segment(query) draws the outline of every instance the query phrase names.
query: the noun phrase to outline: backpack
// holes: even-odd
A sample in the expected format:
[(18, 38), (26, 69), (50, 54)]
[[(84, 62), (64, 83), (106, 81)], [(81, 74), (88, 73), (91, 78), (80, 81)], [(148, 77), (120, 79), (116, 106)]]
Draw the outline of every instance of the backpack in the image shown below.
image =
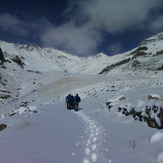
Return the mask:
[(81, 100), (79, 96), (76, 96), (75, 99), (76, 102), (80, 102)]
[(74, 101), (74, 97), (72, 96), (70, 96), (68, 102), (73, 103)]

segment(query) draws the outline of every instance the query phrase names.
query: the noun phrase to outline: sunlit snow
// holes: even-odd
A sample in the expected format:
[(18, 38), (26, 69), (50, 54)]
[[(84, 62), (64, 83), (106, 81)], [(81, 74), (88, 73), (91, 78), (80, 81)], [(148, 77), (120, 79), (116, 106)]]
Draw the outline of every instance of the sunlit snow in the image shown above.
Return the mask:
[[(125, 108), (127, 112), (134, 108), (143, 113), (142, 115), (147, 116), (145, 109), (147, 106), (152, 108), (155, 104), (158, 108), (157, 112), (152, 111), (148, 114), (156, 120), (159, 125), (161, 125), (160, 120), (157, 115), (161, 107), (163, 107), (163, 76), (162, 71), (143, 70), (141, 71), (126, 70), (127, 67), (113, 69), (110, 73), (103, 75), (96, 75), (109, 64), (117, 62), (129, 55), (130, 52), (111, 57), (101, 54), (95, 57), (81, 58), (49, 48), (43, 49), (31, 45), (29, 47), (0, 42), (0, 45), (6, 53), (6, 58), (10, 59), (13, 54), (18, 55), (25, 63), (24, 69), (20, 68), (15, 62), (5, 62), (5, 68), (0, 68), (0, 75), (2, 78), (2, 83), (0, 83), (0, 89), (3, 93), (7, 93), (13, 97), (5, 100), (1, 98), (0, 120), (0, 124), (7, 124), (7, 128), (0, 132), (0, 163), (163, 163), (163, 133), (162, 129), (150, 128), (145, 121), (139, 121), (137, 117), (135, 119), (130, 115), (126, 116), (118, 109)], [(79, 107), (79, 111), (69, 110), (66, 109), (65, 96), (70, 93), (74, 95), (78, 93), (81, 98)], [(154, 46), (150, 41), (148, 51), (154, 52), (162, 46), (162, 39)], [(159, 98), (157, 99), (148, 99), (149, 95)], [(8, 85), (3, 84), (6, 80)]]

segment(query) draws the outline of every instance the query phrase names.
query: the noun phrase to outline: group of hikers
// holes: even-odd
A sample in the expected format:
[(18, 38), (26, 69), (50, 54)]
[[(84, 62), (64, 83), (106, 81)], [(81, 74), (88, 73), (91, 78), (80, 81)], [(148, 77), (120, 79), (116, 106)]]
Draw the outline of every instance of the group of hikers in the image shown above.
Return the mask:
[(74, 96), (70, 94), (67, 96), (66, 97), (67, 109), (71, 110), (72, 109), (76, 110), (77, 111), (79, 107), (79, 103), (81, 100), (81, 99), (77, 93), (75, 96)]

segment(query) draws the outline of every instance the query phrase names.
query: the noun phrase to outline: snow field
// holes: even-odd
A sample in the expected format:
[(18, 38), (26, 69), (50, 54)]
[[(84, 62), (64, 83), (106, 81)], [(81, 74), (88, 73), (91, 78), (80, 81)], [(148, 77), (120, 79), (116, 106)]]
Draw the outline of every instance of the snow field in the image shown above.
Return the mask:
[[(80, 147), (76, 146), (75, 142), (79, 139), (79, 135), (83, 135), (83, 124), (77, 121), (78, 117), (71, 112), (63, 108), (63, 103), (55, 104), (48, 105), (46, 104), (41, 107), (38, 107), (38, 113), (23, 112), (23, 108), (19, 109), (19, 114), (14, 116), (5, 118), (0, 120), (1, 123), (7, 123), (8, 126), (6, 130), (2, 131), (0, 134), (0, 155), (2, 163), (9, 163), (13, 162), (22, 163), (32, 163), (36, 162), (43, 163), (64, 163), (69, 162), (74, 163), (79, 162), (83, 159), (83, 155), (81, 154)], [(29, 108), (34, 109), (37, 107), (33, 105)]]
[(89, 116), (84, 113), (81, 111), (79, 112), (75, 112), (76, 115), (79, 116), (80, 120), (81, 118), (82, 120), (85, 125), (85, 129), (84, 131), (86, 135), (86, 137), (84, 141), (84, 148), (85, 157), (83, 159), (83, 163), (99, 162), (100, 161), (104, 163), (105, 161), (102, 151), (102, 143), (101, 145), (102, 140), (102, 136), (105, 134), (102, 126), (99, 126), (99, 124)]
[[(147, 52), (153, 54), (148, 56), (135, 58), (142, 63), (147, 69), (138, 69), (133, 72), (129, 64), (112, 69), (107, 75), (95, 75), (108, 65), (118, 62), (129, 57), (132, 51), (122, 54), (109, 57), (102, 54), (94, 57), (82, 58), (76, 57), (50, 48), (42, 49), (38, 47), (17, 45), (0, 42), (2, 48), (6, 53), (8, 61), (17, 54), (25, 64), (24, 69), (20, 68), (15, 62), (5, 63), (6, 69), (1, 68), (2, 81), (7, 85), (0, 84), (0, 89), (4, 91), (8, 90), (12, 93), (12, 98), (6, 99), (1, 99), (0, 117), (0, 123), (5, 123), (8, 127), (4, 130), (0, 132), (0, 158), (2, 163), (93, 163), (163, 163), (163, 131), (153, 128), (149, 128), (146, 123), (133, 120), (131, 116), (127, 117), (116, 111), (118, 107), (128, 107), (128, 110), (135, 106), (140, 112), (147, 105), (152, 106), (155, 104), (162, 106), (162, 101), (158, 101), (148, 100), (148, 95), (157, 95), (162, 98), (163, 97), (162, 86), (163, 84), (162, 71), (149, 71), (156, 68), (162, 64), (162, 54), (156, 56), (157, 51), (162, 49), (162, 39), (156, 37), (154, 42), (152, 41), (143, 45), (148, 47)], [(64, 99), (68, 93), (76, 94), (77, 92), (82, 98), (80, 105), (83, 108), (77, 112), (66, 110)], [(103, 104), (108, 101), (112, 102), (113, 106), (110, 110)], [(119, 97), (125, 97), (125, 100), (119, 101)], [(9, 113), (17, 113), (10, 117)], [(157, 118), (154, 114), (150, 114), (153, 118)], [(33, 113), (36, 109), (38, 114)], [(27, 102), (26, 106), (22, 105)]]

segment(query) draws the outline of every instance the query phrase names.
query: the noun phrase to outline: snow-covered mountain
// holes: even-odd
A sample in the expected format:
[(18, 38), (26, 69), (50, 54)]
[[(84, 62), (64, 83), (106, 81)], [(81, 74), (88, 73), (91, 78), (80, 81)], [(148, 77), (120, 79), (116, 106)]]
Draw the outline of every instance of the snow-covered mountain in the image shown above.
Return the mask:
[(122, 54), (120, 54), (121, 56), (123, 55), (123, 59), (116, 60), (112, 60), (112, 62), (105, 68), (100, 72), (100, 74), (107, 73), (112, 70), (116, 69), (120, 69), (122, 72), (132, 70), (134, 71), (139, 70), (137, 71), (150, 70), (155, 71), (159, 70), (163, 70), (163, 33), (161, 33), (157, 35), (152, 37), (145, 40), (136, 48), (126, 53)]
[[(125, 72), (132, 73), (139, 73), (142, 71), (148, 72), (148, 70), (159, 71), (163, 69), (163, 32), (157, 35), (147, 39), (140, 44), (140, 46), (130, 51), (123, 54), (119, 54), (114, 56), (108, 56), (102, 53), (97, 54), (96, 56), (92, 56), (84, 58), (78, 57), (65, 52), (50, 48), (41, 48), (35, 44), (25, 45), (16, 44), (0, 41), (0, 46), (2, 50), (7, 61), (1, 66), (0, 79), (1, 97), (4, 104), (5, 104), (6, 98), (12, 100), (38, 89), (42, 86), (41, 80), (47, 73), (55, 74), (52, 72), (56, 71), (64, 73), (64, 75), (68, 75), (69, 73), (88, 74), (105, 74), (109, 72), (113, 74), (117, 73), (119, 74)], [(24, 92), (23, 89), (29, 85), (29, 90)], [(47, 84), (52, 82), (51, 79), (47, 80)]]
[[(0, 41), (0, 47), (1, 47), (7, 59), (10, 60), (14, 57), (17, 56), (21, 59), (24, 64), (24, 68), (27, 69), (37, 71), (41, 71), (41, 72), (57, 70), (58, 71), (74, 73), (94, 73), (94, 74), (98, 72), (107, 65), (108, 56), (104, 54), (100, 53), (98, 55), (85, 58), (78, 57), (65, 52), (50, 48), (41, 48), (35, 44), (25, 45), (16, 44), (4, 42)], [(97, 65), (98, 62), (98, 67)]]
[[(113, 74), (136, 73), (141, 74), (141, 72), (149, 73), (147, 71), (151, 71), (156, 73), (161, 71), (163, 68), (163, 32), (157, 35), (152, 37), (145, 40), (136, 48), (130, 51), (125, 53), (112, 56), (108, 56), (102, 53), (100, 53), (95, 56), (86, 57), (84, 58), (75, 56), (66, 52), (65, 52), (50, 48), (42, 48), (34, 44), (26, 45), (16, 44), (0, 41), (0, 46), (6, 59), (5, 63), (1, 65), (0, 70), (0, 93), (1, 101), (2, 105), (6, 104), (7, 98), (10, 101), (16, 100), (16, 99), (43, 87), (43, 83), (42, 80), (47, 78), (46, 85), (50, 84), (55, 78), (55, 73), (59, 74), (63, 74), (66, 76), (72, 73), (83, 74)], [(48, 77), (54, 75), (54, 78)], [(25, 88), (28, 87), (28, 90)]]
[[(89, 163), (93, 162), (98, 163), (163, 163), (163, 153), (162, 149), (163, 141), (163, 134), (162, 130), (163, 126), (159, 117), (160, 112), (163, 108), (163, 91), (162, 93), (163, 85), (163, 32), (157, 35), (147, 39), (140, 44), (140, 46), (126, 53), (110, 56), (100, 53), (95, 56), (84, 58), (78, 57), (71, 54), (50, 48), (41, 48), (34, 44), (28, 45), (24, 45), (9, 43), (1, 41), (0, 46), (6, 60), (0, 67), (0, 147), (1, 151), (0, 154), (2, 163), (18, 162), (16, 163), (31, 163), (35, 162), (44, 163)], [(74, 95), (78, 93), (82, 100), (80, 104), (80, 110), (76, 112), (65, 109), (65, 96), (70, 93)], [(8, 127), (1, 132), (6, 126)]]
[(9, 60), (16, 56), (20, 58), (24, 64), (24, 68), (35, 71), (40, 71), (42, 72), (55, 70), (68, 72), (73, 73), (82, 73), (89, 74), (106, 73), (111, 70), (117, 68), (121, 69), (121, 71), (126, 71), (130, 69), (136, 70), (137, 69), (142, 70), (140, 69), (158, 70), (162, 69), (162, 59), (163, 51), (162, 47), (163, 43), (163, 33), (159, 34), (145, 40), (136, 48), (130, 51), (123, 54), (120, 54), (110, 57), (102, 53), (100, 53), (95, 56), (86, 57), (84, 58), (75, 56), (65, 52), (50, 48), (41, 48), (34, 44), (24, 45), (9, 43), (1, 41), (0, 46), (4, 53), (6, 58)]

